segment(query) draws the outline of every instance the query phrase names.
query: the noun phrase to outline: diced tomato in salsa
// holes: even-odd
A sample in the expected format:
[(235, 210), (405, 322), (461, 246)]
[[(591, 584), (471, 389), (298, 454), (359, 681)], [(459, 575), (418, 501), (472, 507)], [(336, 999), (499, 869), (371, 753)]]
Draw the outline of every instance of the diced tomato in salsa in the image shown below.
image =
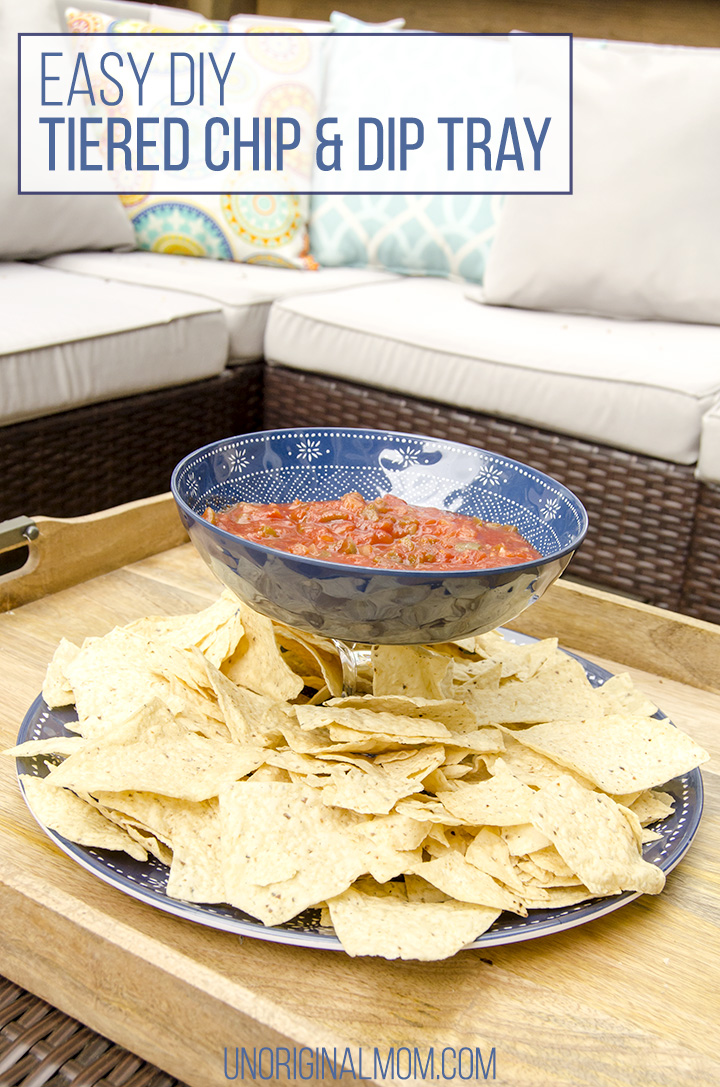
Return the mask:
[(485, 569), (517, 564), (539, 558), (540, 554), (511, 526), (485, 522), (478, 518), (433, 508), (412, 506), (401, 499), (388, 495), (368, 501), (355, 491), (335, 500), (268, 504), (238, 503), (217, 513), (209, 507), (203, 515), (206, 520), (242, 538), (297, 555), (366, 567), (426, 570)]

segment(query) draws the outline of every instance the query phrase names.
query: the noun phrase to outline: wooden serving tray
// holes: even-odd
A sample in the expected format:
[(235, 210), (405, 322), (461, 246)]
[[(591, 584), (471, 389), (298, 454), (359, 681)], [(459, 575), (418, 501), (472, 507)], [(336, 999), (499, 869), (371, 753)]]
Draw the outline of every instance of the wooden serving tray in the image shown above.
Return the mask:
[[(465, 1048), (464, 1073), (483, 1081), (479, 1050), (490, 1078), (509, 1087), (610, 1087), (697, 1087), (720, 1083), (718, 1046), (720, 966), (720, 628), (565, 582), (557, 585), (513, 625), (536, 636), (558, 635), (561, 644), (614, 671), (629, 669), (640, 686), (714, 757), (703, 769), (706, 809), (693, 845), (658, 897), (645, 896), (583, 926), (519, 944), (467, 951), (441, 963), (389, 962), (232, 936), (165, 915), (103, 884), (59, 852), (37, 827), (21, 799), (12, 760), (0, 759), (0, 973), (194, 1087), (225, 1084), (235, 1071), (235, 1049), (269, 1047), (263, 1068), (287, 1048), (291, 1062), (262, 1081), (283, 1084), (293, 1080), (292, 1055), (302, 1048), (348, 1051), (353, 1065), (341, 1081), (407, 1082), (407, 1055), (395, 1076), (384, 1078), (373, 1063), (376, 1049), (385, 1065), (388, 1048), (417, 1050), (422, 1069), (432, 1048), (435, 1083), (457, 1071), (457, 1053)], [(168, 495), (65, 524), (37, 518), (38, 538), (31, 545), (30, 574), (0, 577), (0, 744), (11, 746), (27, 709), (40, 690), (46, 666), (61, 636), (78, 641), (143, 615), (199, 609), (218, 595), (218, 585), (190, 545), (173, 546), (183, 538)], [(331, 1072), (313, 1074), (306, 1050), (303, 1083), (333, 1082)], [(440, 1061), (443, 1049), (449, 1050), (444, 1078)]]

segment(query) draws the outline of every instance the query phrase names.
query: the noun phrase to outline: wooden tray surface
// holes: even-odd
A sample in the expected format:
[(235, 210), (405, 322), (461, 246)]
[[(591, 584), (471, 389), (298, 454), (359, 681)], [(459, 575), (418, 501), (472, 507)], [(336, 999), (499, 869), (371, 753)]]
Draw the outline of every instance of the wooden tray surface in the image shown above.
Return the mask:
[[(441, 963), (391, 962), (240, 938), (165, 915), (104, 885), (59, 852), (34, 823), (20, 796), (12, 760), (0, 759), (0, 973), (192, 1087), (225, 1084), (225, 1049), (233, 1066), (235, 1047), (349, 1048), (356, 1065), (362, 1048), (365, 1076), (373, 1080), (373, 1053), (394, 1046), (440, 1053), (443, 1048), (495, 1051), (495, 1081), (513, 1087), (586, 1085), (676, 1087), (720, 1084), (718, 1045), (720, 974), (720, 651), (720, 629), (586, 589), (560, 584), (514, 624), (529, 634), (558, 634), (562, 643), (616, 672), (630, 667), (636, 680), (679, 725), (712, 752), (713, 760), (703, 768), (706, 810), (693, 846), (658, 897), (645, 896), (584, 926), (522, 944), (465, 952)], [(199, 609), (217, 596), (219, 587), (190, 546), (184, 544), (0, 614), (0, 743), (12, 745), (24, 714), (41, 687), (46, 666), (61, 635), (79, 641), (143, 615)], [(284, 1073), (265, 1082), (289, 1082)], [(340, 1082), (358, 1081), (347, 1072)]]

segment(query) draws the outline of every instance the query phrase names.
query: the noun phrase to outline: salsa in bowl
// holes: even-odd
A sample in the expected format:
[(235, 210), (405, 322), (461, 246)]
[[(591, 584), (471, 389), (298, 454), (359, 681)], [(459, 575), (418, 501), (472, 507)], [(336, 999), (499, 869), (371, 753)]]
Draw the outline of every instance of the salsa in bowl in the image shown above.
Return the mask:
[(540, 553), (511, 526), (487, 522), (478, 517), (424, 506), (414, 506), (390, 494), (367, 500), (358, 492), (351, 492), (338, 499), (303, 502), (297, 499), (287, 503), (260, 503), (240, 502), (218, 512), (209, 506), (203, 516), (211, 523), (242, 538), (297, 555), (359, 566), (392, 569), (444, 571), (462, 569), (485, 569), (517, 564), (540, 558)]
[[(256, 432), (215, 442), (188, 455), (174, 470), (171, 487), (182, 519), (197, 550), (219, 579), (256, 610), (292, 626), (349, 642), (399, 644), (439, 642), (467, 637), (509, 622), (541, 595), (565, 568), (587, 532), (587, 514), (576, 496), (556, 480), (524, 464), (486, 450), (427, 437), (361, 428), (299, 428)], [(530, 558), (489, 568), (464, 564), (446, 569), (410, 564), (396, 568), (284, 551), (267, 543), (237, 535), (213, 520), (238, 503), (269, 506), (294, 503), (337, 502), (357, 492), (366, 508), (388, 497), (416, 507), (512, 527), (534, 551)]]

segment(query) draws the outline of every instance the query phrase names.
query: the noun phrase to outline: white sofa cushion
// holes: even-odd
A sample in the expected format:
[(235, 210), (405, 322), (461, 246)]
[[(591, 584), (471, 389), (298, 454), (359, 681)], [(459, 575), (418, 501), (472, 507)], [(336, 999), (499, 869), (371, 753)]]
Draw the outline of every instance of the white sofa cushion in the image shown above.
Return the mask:
[(3, 105), (0, 119), (0, 259), (37, 258), (53, 253), (76, 249), (107, 249), (134, 246), (134, 234), (117, 196), (61, 195), (19, 195), (17, 163), (17, 76), (18, 32), (58, 33), (61, 29), (54, 0), (32, 0), (32, 3), (0, 3), (0, 99)]
[(234, 363), (263, 357), (265, 329), (272, 301), (302, 293), (324, 292), (388, 280), (392, 277), (376, 271), (349, 268), (323, 269), (310, 273), (302, 271), (220, 261), (199, 261), (195, 258), (137, 251), (123, 254), (101, 253), (79, 253), (63, 255), (49, 259), (43, 265), (73, 273), (194, 294), (217, 303), (224, 313), (230, 337), (230, 361)]
[(696, 474), (701, 481), (720, 485), (720, 400), (703, 416), (700, 450)]
[(486, 267), (484, 283), (488, 303), (618, 317), (720, 323), (720, 200), (717, 195), (720, 160), (717, 120), (720, 95), (720, 50), (712, 49), (576, 40), (574, 44), (574, 183), (572, 196), (517, 196), (506, 199)]
[(266, 356), (269, 361), (494, 415), (683, 464), (693, 464), (697, 459), (702, 416), (720, 392), (720, 328), (655, 322), (629, 322), (519, 310), (483, 305), (467, 297), (467, 287), (446, 281), (412, 278), (363, 288), (284, 300), (273, 306), (266, 334)]
[(0, 329), (0, 425), (55, 413), (89, 403), (103, 401), (158, 388), (179, 385), (216, 375), (223, 370), (227, 355), (228, 333), (219, 307), (200, 298), (171, 291), (133, 287), (16, 262), (0, 263), (0, 294), (3, 300), (3, 320)]

